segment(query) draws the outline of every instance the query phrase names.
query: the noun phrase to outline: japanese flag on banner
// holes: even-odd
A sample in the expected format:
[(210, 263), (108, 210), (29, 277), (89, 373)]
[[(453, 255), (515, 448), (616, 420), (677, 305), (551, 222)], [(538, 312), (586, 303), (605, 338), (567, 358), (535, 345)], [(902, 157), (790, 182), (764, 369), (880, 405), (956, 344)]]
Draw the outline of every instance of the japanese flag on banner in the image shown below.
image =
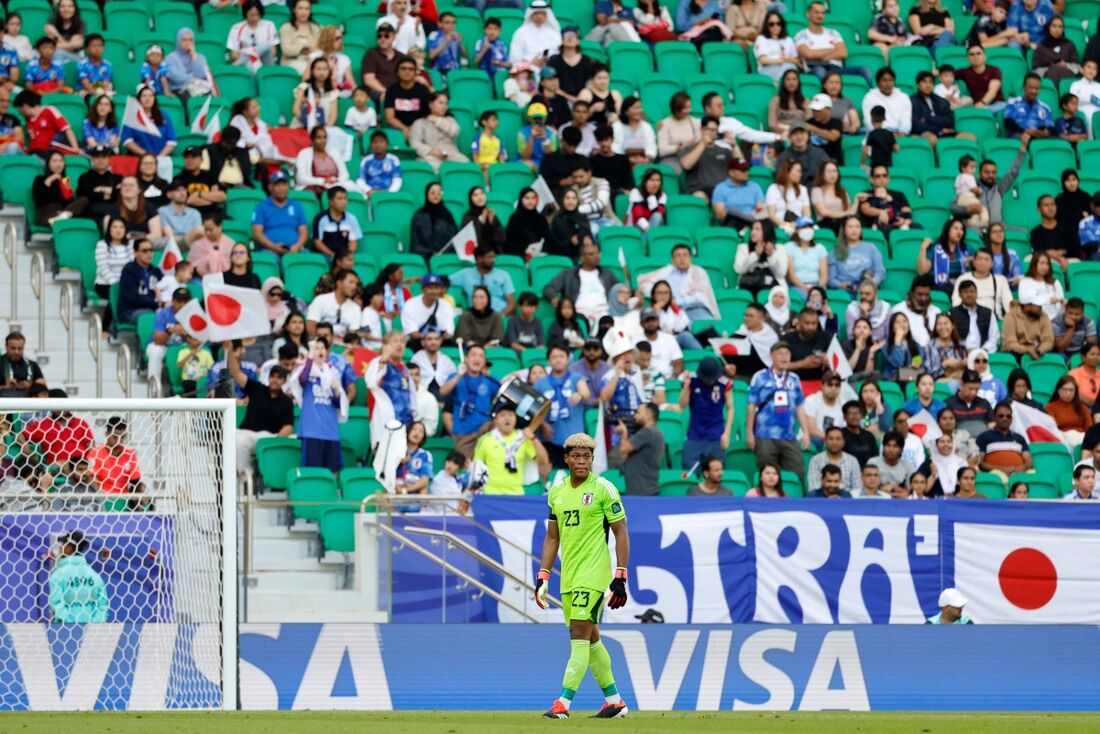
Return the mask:
[(934, 441), (943, 434), (935, 418), (924, 408), (907, 420), (911, 432), (921, 439), (928, 441)]
[(1027, 438), (1030, 443), (1044, 442), (1053, 443), (1062, 443), (1072, 452), (1073, 448), (1068, 443), (1054, 420), (1049, 414), (1017, 402), (1012, 402), (1013, 416), (1011, 430)]
[(453, 249), (460, 259), (471, 263), (475, 262), (474, 252), (477, 246), (476, 230), (472, 220), (460, 230), (457, 233), (443, 249), (444, 253), (449, 247)]
[(209, 341), (208, 326), (208, 319), (198, 298), (192, 298), (176, 315), (176, 320), (189, 335), (201, 342)]
[(128, 96), (121, 125), (159, 137), (162, 135), (156, 125), (142, 107), (136, 98)]
[(842, 380), (846, 380), (853, 374), (847, 358), (834, 334), (826, 354), (826, 368), (837, 373)]
[(1100, 555), (1100, 530), (960, 523), (954, 523), (954, 585), (968, 600), (966, 611), (978, 624), (1093, 624), (1100, 615), (1100, 566), (1094, 562)]
[(173, 235), (169, 233), (165, 247), (164, 253), (160, 265), (161, 272), (167, 273), (173, 270), (178, 262), (184, 259), (181, 251)]
[(598, 415), (594, 438), (596, 445), (593, 458), (592, 467), (592, 471), (598, 474), (605, 472), (608, 468), (608, 449), (605, 428), (604, 409), (604, 405), (601, 400), (597, 405)]
[(750, 356), (752, 351), (752, 343), (748, 338), (742, 337), (736, 335), (730, 338), (726, 338), (718, 339), (714, 338), (710, 339), (709, 344), (718, 356), (722, 358), (729, 357)]
[(536, 178), (531, 187), (538, 197), (538, 201), (537, 205), (538, 211), (542, 212), (545, 207), (550, 204), (555, 203), (554, 197), (545, 179), (541, 175)]
[(226, 285), (218, 277), (206, 277), (203, 282), (207, 315), (209, 340), (216, 342), (265, 335), (270, 333), (270, 325), (266, 315), (266, 308), (260, 290)]

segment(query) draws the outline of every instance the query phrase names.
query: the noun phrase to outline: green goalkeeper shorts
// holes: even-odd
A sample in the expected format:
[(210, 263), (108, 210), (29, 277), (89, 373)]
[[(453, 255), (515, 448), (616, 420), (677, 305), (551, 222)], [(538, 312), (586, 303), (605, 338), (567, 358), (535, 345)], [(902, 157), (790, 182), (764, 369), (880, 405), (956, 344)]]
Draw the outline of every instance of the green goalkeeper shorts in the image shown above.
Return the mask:
[(561, 596), (562, 607), (567, 627), (573, 620), (582, 621), (587, 621), (598, 624), (603, 608), (604, 592), (590, 589), (576, 588), (569, 592), (563, 592)]

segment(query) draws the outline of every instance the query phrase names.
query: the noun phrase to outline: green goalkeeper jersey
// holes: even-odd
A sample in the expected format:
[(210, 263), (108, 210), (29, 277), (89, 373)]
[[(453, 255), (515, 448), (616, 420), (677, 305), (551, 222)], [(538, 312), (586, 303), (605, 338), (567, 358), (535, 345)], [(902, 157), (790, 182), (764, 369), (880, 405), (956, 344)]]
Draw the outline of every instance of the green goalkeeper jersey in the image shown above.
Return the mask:
[(611, 559), (608, 544), (608, 532), (611, 523), (626, 519), (625, 509), (617, 489), (612, 482), (591, 472), (585, 481), (575, 489), (567, 475), (550, 489), (548, 497), (549, 519), (557, 523), (560, 544), (561, 566), (561, 592), (566, 593), (579, 588), (595, 590), (602, 593), (608, 586), (612, 577)]

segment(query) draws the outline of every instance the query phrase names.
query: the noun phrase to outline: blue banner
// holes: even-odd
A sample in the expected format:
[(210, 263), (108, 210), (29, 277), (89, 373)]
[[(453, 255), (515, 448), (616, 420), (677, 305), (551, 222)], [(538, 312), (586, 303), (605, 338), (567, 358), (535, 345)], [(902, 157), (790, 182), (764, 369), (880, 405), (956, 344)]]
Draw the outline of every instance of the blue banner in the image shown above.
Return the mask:
[[(601, 633), (611, 655), (617, 684), (630, 708), (646, 710), (1063, 710), (1096, 710), (1100, 675), (1100, 630), (1094, 627), (1019, 626), (691, 626), (651, 625), (605, 626)], [(283, 625), (243, 625), (241, 637), (241, 704), (244, 709), (340, 709), (531, 710), (534, 718), (557, 697), (570, 646), (564, 625)], [(575, 698), (574, 709), (587, 712), (599, 708), (603, 698), (589, 675)]]
[[(669, 623), (863, 624), (868, 623), (920, 623), (937, 612), (941, 589), (955, 586), (970, 600), (966, 610), (980, 624), (1100, 624), (1100, 518), (1100, 503), (943, 501), (718, 499), (714, 498), (625, 498), (630, 542), (630, 603), (623, 609), (605, 612), (606, 623), (630, 623), (647, 608), (657, 608)], [(534, 579), (545, 534), (546, 498), (513, 498), (481, 496), (474, 503), (476, 519), (494, 532), (479, 532), (478, 548), (521, 578)], [(552, 621), (560, 612), (541, 613), (523, 591), (484, 570), (481, 578), (527, 614)], [(520, 614), (487, 598), (484, 617), (490, 621), (523, 621)], [(558, 592), (555, 576), (550, 593)]]

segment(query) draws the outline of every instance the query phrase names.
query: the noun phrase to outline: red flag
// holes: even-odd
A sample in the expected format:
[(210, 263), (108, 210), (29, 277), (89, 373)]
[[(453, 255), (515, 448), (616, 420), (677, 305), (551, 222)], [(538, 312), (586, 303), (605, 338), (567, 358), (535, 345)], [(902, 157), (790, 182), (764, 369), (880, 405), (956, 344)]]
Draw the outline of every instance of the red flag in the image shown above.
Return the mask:
[(198, 298), (192, 298), (176, 315), (176, 320), (189, 335), (201, 342), (208, 342), (208, 319)]
[(208, 276), (203, 282), (210, 340), (217, 342), (270, 334), (270, 325), (266, 315), (266, 308), (260, 291), (256, 289), (225, 285), (219, 276), (213, 277)]
[(176, 264), (183, 259), (182, 253), (174, 237), (169, 234), (162, 259), (161, 258), (160, 269), (166, 273), (175, 269)]

